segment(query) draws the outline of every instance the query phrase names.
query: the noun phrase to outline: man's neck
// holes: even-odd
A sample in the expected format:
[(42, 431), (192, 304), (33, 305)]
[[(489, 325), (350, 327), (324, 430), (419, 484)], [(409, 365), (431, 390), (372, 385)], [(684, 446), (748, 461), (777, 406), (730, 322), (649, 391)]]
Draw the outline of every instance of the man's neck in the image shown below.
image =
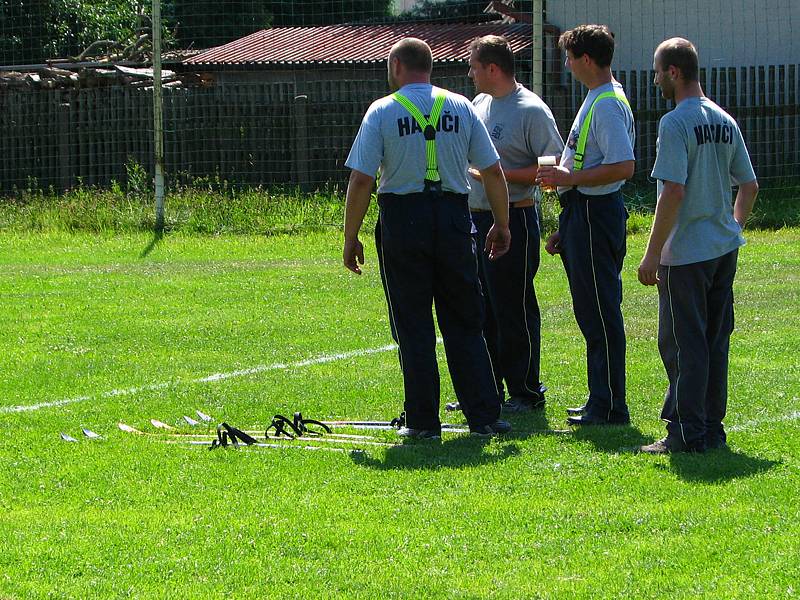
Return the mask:
[(682, 86), (676, 87), (674, 101), (676, 105), (683, 100), (693, 97), (700, 97), (704, 96), (701, 86), (698, 82), (690, 82)]
[(490, 94), (492, 97), (496, 99), (504, 97), (510, 94), (516, 90), (518, 84), (516, 80), (512, 77), (511, 79), (499, 81)]
[(399, 87), (404, 87), (405, 85), (416, 84), (430, 84), (430, 76), (422, 74), (408, 74), (399, 81)]
[(606, 67), (604, 68), (599, 68), (594, 70), (587, 76), (587, 80), (583, 82), (591, 91), (601, 86), (612, 82), (613, 78), (610, 67)]

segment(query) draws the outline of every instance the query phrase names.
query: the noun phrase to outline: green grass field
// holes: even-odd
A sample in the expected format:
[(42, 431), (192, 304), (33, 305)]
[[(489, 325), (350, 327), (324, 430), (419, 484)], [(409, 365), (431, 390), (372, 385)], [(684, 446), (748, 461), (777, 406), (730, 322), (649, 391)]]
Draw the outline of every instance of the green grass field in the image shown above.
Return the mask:
[[(300, 411), (313, 418), (393, 418), (401, 406), (401, 378), (390, 336), (374, 250), (369, 246), (365, 276), (355, 278), (340, 266), (340, 233), (330, 230), (300, 235), (204, 237), (172, 233), (156, 243), (146, 234), (29, 233), (11, 230), (0, 233), (0, 424), (0, 598), (254, 598), (532, 598), (791, 597), (800, 594), (800, 254), (800, 229), (750, 233), (740, 256), (730, 380), (729, 450), (667, 457), (638, 456), (623, 449), (663, 436), (658, 417), (665, 379), (655, 343), (657, 294), (635, 282), (645, 235), (632, 235), (624, 273), (629, 402), (634, 426), (559, 434), (529, 433), (539, 429), (563, 429), (564, 408), (579, 403), (586, 391), (583, 343), (572, 315), (564, 274), (557, 260), (544, 256), (536, 284), (543, 313), (543, 376), (550, 389), (546, 414), (513, 419), (518, 434), (486, 442), (450, 433), (440, 445), (370, 446), (362, 453), (255, 448), (213, 451), (120, 432), (118, 420), (152, 432), (151, 417), (176, 425), (197, 409), (243, 428), (263, 427), (274, 414)], [(455, 399), (443, 368), (443, 403)], [(103, 441), (82, 438), (81, 426), (104, 435)], [(60, 441), (60, 431), (77, 437), (79, 444)], [(394, 442), (392, 433), (380, 432), (377, 439)]]

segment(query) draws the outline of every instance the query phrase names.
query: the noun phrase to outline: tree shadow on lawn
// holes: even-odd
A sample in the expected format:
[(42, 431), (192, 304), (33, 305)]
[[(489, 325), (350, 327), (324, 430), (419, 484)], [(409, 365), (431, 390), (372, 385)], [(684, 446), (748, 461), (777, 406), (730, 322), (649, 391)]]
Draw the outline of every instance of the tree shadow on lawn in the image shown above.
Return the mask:
[(730, 480), (754, 476), (768, 471), (782, 462), (754, 457), (727, 448), (723, 449), (710, 450), (702, 454), (680, 453), (670, 454), (669, 465), (659, 463), (656, 468), (674, 473), (680, 478), (688, 482), (700, 482), (714, 484), (724, 483)]
[[(520, 454), (520, 450), (515, 444), (502, 442), (490, 452), (485, 451), (491, 440), (484, 438), (476, 438), (462, 435), (456, 438), (446, 439), (440, 442), (432, 441), (415, 441), (388, 447), (383, 457), (376, 457), (359, 453), (350, 454), (353, 462), (358, 465), (379, 470), (404, 470), (454, 468), (492, 464)], [(494, 438), (501, 441), (505, 438)]]
[(164, 231), (155, 231), (152, 239), (148, 245), (142, 251), (139, 258), (146, 258), (159, 243), (163, 239), (164, 235)]

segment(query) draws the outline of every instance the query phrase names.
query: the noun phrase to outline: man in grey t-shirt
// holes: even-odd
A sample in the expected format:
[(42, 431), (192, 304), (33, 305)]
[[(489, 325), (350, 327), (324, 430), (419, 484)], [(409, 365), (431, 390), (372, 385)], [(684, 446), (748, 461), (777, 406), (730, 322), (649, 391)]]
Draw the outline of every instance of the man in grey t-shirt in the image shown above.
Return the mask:
[[(698, 58), (696, 49), (687, 39), (673, 38), (661, 43), (656, 50), (654, 60), (655, 82), (665, 98), (676, 103), (674, 110), (664, 116), (659, 125), (656, 161), (651, 175), (658, 180), (658, 197), (655, 217), (647, 249), (637, 276), (644, 285), (659, 285), (659, 348), (669, 382), (661, 415), (667, 424), (667, 437), (640, 449), (644, 452), (658, 454), (686, 451), (700, 452), (726, 446), (726, 436), (722, 421), (726, 414), (729, 341), (733, 326), (733, 285), (739, 247), (745, 243), (741, 232), (755, 202), (758, 186), (742, 135), (734, 119), (704, 95), (698, 80)], [(739, 185), (735, 205), (731, 205), (731, 185)]]
[(498, 419), (501, 410), (488, 351), (482, 333), (484, 310), (477, 270), (476, 251), (467, 200), (469, 185), (467, 174), (468, 161), (480, 167), (494, 215), (494, 223), (487, 237), (485, 249), (493, 260), (503, 255), (510, 245), (507, 187), (496, 152), (484, 126), (465, 97), (431, 86), (432, 55), (429, 46), (417, 38), (405, 38), (393, 46), (387, 59), (389, 86), (395, 93), (373, 103), (365, 115), (345, 165), (352, 169), (347, 191), (343, 256), (344, 267), (359, 275), (365, 256), (358, 234), (371, 199), (371, 192), (379, 168), (381, 177), (378, 195), (380, 210), (375, 235), (380, 272), (387, 301), (392, 335), (397, 343), (405, 394), (405, 426), (397, 432), (405, 438), (440, 439), (441, 427), (439, 412), (440, 381), (436, 356), (436, 339), (431, 306), (434, 302), (453, 386), (473, 435), (488, 436), (509, 431), (511, 425)]
[(623, 317), (621, 310), (622, 296), (621, 270), (626, 252), (626, 211), (620, 188), (634, 172), (634, 124), (632, 112), (621, 85), (612, 77), (611, 66), (614, 49), (614, 36), (604, 25), (583, 25), (563, 33), (558, 43), (567, 53), (566, 64), (578, 80), (589, 88), (589, 92), (572, 125), (559, 166), (539, 168), (537, 178), (540, 184), (559, 187), (562, 209), (559, 219), (559, 230), (549, 238), (545, 248), (551, 254), (560, 254), (567, 274), (575, 317), (586, 342), (589, 395), (584, 405), (568, 409), (568, 423), (574, 425), (625, 425), (630, 421), (625, 392), (625, 360), (626, 344)]
[[(504, 398), (503, 381), (511, 398), (504, 404), (504, 412), (520, 412), (544, 408), (544, 387), (540, 380), (541, 317), (533, 283), (539, 264), (540, 231), (534, 198), (537, 157), (547, 155), (559, 156), (564, 146), (551, 111), (541, 98), (518, 83), (515, 78), (513, 51), (505, 38), (493, 35), (474, 39), (470, 46), (470, 75), (479, 93), (473, 101), (477, 113), (486, 126), (499, 155), (509, 188), (509, 225), (513, 239), (509, 253), (493, 262), (485, 256), (479, 257), (479, 272), (487, 303), (487, 311), (484, 334), (490, 349), (499, 396)], [(479, 170), (473, 168), (469, 171), (473, 179), (469, 200), (473, 220), (478, 231), (478, 246), (482, 245), (492, 223), (490, 208)]]

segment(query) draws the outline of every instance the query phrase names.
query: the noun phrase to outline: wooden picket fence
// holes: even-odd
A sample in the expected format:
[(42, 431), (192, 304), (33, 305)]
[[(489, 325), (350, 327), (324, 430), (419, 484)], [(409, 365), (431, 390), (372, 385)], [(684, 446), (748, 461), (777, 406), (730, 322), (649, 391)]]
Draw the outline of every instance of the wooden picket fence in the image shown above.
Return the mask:
[[(164, 89), (164, 113), (166, 168), (170, 184), (209, 181), (248, 186), (269, 185), (299, 186), (309, 189), (328, 184), (342, 185), (348, 177), (344, 162), (364, 111), (386, 89), (383, 81), (317, 81), (299, 88), (293, 83), (248, 83), (202, 88)], [(0, 101), (0, 193), (7, 194), (30, 187), (60, 191), (79, 186), (108, 186), (114, 181), (125, 184), (129, 165), (138, 164), (152, 174), (152, 91), (142, 89), (113, 87), (63, 91), (1, 91)], [(800, 140), (798, 64), (772, 66), (704, 69), (700, 79), (708, 96), (732, 113), (741, 126), (761, 182), (797, 176), (800, 169)], [(658, 120), (669, 108), (653, 84), (652, 71), (616, 71), (615, 76), (624, 84), (635, 114), (637, 131), (636, 153), (638, 174), (648, 174), (654, 160)], [(564, 134), (586, 93), (584, 87), (570, 79), (566, 86), (547, 85), (545, 95)], [(435, 83), (470, 96), (474, 85), (465, 77), (450, 77)]]

